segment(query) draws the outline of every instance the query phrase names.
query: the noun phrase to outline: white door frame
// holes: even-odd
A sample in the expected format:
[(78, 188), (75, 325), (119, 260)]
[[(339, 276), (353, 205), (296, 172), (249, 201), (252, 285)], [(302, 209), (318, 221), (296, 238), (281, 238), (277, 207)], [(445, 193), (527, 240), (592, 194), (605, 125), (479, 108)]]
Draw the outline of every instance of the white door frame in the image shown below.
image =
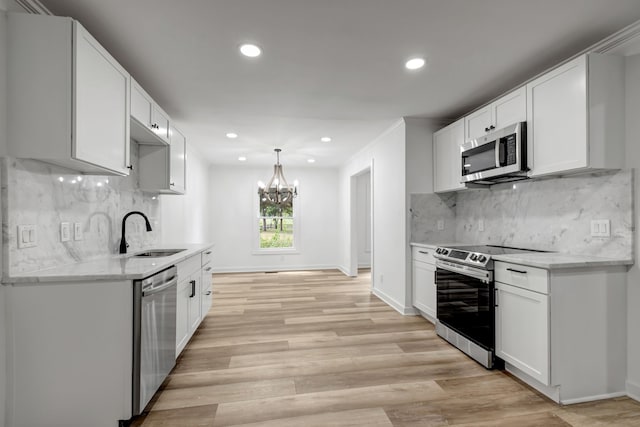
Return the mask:
[(357, 178), (366, 173), (370, 173), (370, 211), (371, 219), (370, 223), (371, 243), (371, 269), (372, 275), (371, 285), (374, 289), (374, 279), (375, 275), (373, 274), (375, 266), (374, 259), (375, 249), (374, 226), (374, 212), (373, 208), (374, 202), (374, 165), (372, 159), (370, 165), (357, 172), (350, 176), (350, 208), (349, 212), (350, 218), (350, 223), (349, 274), (352, 278), (358, 276), (358, 244), (357, 221)]

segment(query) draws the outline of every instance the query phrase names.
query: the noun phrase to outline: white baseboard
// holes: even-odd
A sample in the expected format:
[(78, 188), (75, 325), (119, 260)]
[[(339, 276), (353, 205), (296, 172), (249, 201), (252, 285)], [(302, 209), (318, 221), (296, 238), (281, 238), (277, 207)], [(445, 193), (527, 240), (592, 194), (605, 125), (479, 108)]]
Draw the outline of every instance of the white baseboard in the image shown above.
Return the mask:
[(369, 263), (361, 263), (363, 264), (358, 264), (358, 268), (371, 268), (371, 264)]
[(637, 401), (640, 401), (640, 384), (638, 384), (627, 379), (626, 384), (626, 394), (631, 398)]
[(378, 289), (372, 287), (372, 293), (382, 300), (384, 302), (390, 306), (403, 315), (416, 315), (417, 311), (412, 307), (406, 307), (385, 293)]
[(561, 404), (566, 405), (576, 404), (581, 403), (614, 398), (624, 396), (628, 394), (624, 391), (619, 392), (609, 393), (584, 397), (572, 399), (561, 399)]
[(318, 270), (339, 270), (346, 274), (342, 267), (334, 265), (296, 265), (292, 266), (279, 266), (267, 267), (263, 266), (247, 267), (231, 267), (213, 268), (213, 273), (241, 273), (264, 272), (291, 271)]
[(350, 274), (350, 272), (348, 268), (344, 266), (340, 265), (340, 266), (335, 267), (339, 270), (345, 275), (351, 277), (357, 277), (355, 276)]
[(560, 403), (560, 391), (558, 387), (551, 386), (547, 386), (543, 384), (518, 368), (514, 366), (507, 362), (505, 362), (505, 370), (538, 391), (543, 394), (556, 403)]

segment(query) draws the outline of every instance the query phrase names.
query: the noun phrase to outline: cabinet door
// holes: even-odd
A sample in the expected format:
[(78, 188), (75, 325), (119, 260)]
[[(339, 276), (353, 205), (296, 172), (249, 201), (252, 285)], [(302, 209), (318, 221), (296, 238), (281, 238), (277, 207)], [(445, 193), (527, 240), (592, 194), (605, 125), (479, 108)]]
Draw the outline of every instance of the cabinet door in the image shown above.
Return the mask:
[(527, 117), (526, 91), (526, 87), (524, 86), (502, 97), (493, 103), (491, 104), (493, 117), (493, 125), (498, 129), (520, 122), (526, 121)]
[(485, 135), (489, 130), (493, 123), (492, 112), (492, 106), (489, 105), (465, 117), (464, 122), (465, 131), (464, 138), (466, 140), (474, 139)]
[(527, 84), (528, 147), (532, 153), (532, 176), (551, 174), (588, 167), (587, 114), (587, 93), (586, 56), (581, 56)]
[(189, 285), (189, 334), (196, 330), (201, 320), (201, 305), (202, 283), (201, 272), (199, 271), (190, 276)]
[(151, 114), (153, 102), (136, 82), (132, 80), (131, 89), (131, 116), (144, 126), (151, 129)]
[(413, 306), (419, 309), (435, 321), (436, 318), (436, 303), (435, 268), (436, 267), (430, 264), (413, 260)]
[(175, 128), (171, 126), (170, 162), (170, 189), (180, 193), (184, 193), (186, 186), (186, 138)]
[(191, 286), (188, 279), (179, 283), (177, 289), (176, 325), (176, 356), (178, 356), (186, 344), (190, 336), (189, 331), (189, 326), (190, 322), (189, 309), (190, 302)]
[(461, 182), (461, 161), (460, 148), (464, 141), (464, 122), (462, 119), (435, 133), (433, 142), (434, 146), (433, 166), (434, 174), (434, 192), (440, 192), (453, 191), (466, 188)]
[(81, 25), (74, 23), (74, 50), (75, 72), (73, 76), (75, 85), (74, 102), (75, 118), (72, 145), (72, 158), (100, 166), (124, 175), (128, 175), (130, 134), (129, 123), (129, 75), (89, 33)]
[(496, 355), (544, 384), (549, 386), (550, 380), (550, 365), (549, 296), (496, 282), (497, 297), (495, 314), (496, 318)]
[(212, 267), (208, 265), (203, 267), (202, 272), (202, 291), (201, 312), (201, 316), (203, 320), (204, 320), (212, 305), (212, 301), (213, 297), (212, 292)]
[(170, 143), (170, 139), (169, 134), (170, 130), (169, 117), (160, 107), (154, 104), (152, 107), (152, 116), (151, 118), (153, 130), (165, 143)]

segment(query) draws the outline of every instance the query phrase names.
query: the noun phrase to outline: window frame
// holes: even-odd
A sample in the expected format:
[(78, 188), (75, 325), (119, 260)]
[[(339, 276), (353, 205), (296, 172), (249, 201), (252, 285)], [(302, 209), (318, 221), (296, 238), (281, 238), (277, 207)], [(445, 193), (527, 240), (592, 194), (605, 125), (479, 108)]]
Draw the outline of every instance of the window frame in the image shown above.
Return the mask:
[[(293, 214), (291, 217), (266, 217), (269, 218), (291, 218), (293, 221), (293, 246), (284, 248), (260, 248), (260, 234), (258, 224), (258, 220), (264, 218), (260, 213), (260, 202), (257, 185), (253, 187), (253, 209), (255, 214), (252, 217), (252, 223), (253, 233), (252, 231), (253, 246), (252, 255), (273, 255), (300, 254), (300, 243), (301, 217), (300, 213), (301, 209), (300, 198), (300, 194), (292, 200)], [(298, 184), (298, 191), (301, 189)]]

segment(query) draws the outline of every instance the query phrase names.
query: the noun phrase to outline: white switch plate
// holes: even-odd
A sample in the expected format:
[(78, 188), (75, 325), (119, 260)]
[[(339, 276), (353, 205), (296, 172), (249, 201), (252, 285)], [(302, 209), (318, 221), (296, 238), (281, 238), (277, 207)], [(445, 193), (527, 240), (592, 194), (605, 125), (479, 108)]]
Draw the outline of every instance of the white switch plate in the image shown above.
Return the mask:
[(83, 235), (82, 224), (80, 223), (74, 223), (74, 240), (78, 241), (83, 239)]
[(483, 232), (485, 230), (485, 226), (483, 218), (478, 221), (478, 231)]
[(71, 240), (70, 229), (70, 223), (68, 222), (62, 222), (60, 225), (60, 236), (61, 242), (66, 242)]
[(609, 219), (600, 219), (598, 220), (591, 220), (591, 237), (611, 237), (611, 228)]
[(441, 219), (437, 221), (437, 229), (440, 230), (440, 231), (445, 229), (445, 221)]
[(37, 230), (36, 225), (30, 224), (32, 225), (19, 225), (18, 228), (17, 241), (19, 249), (33, 247), (37, 246)]

